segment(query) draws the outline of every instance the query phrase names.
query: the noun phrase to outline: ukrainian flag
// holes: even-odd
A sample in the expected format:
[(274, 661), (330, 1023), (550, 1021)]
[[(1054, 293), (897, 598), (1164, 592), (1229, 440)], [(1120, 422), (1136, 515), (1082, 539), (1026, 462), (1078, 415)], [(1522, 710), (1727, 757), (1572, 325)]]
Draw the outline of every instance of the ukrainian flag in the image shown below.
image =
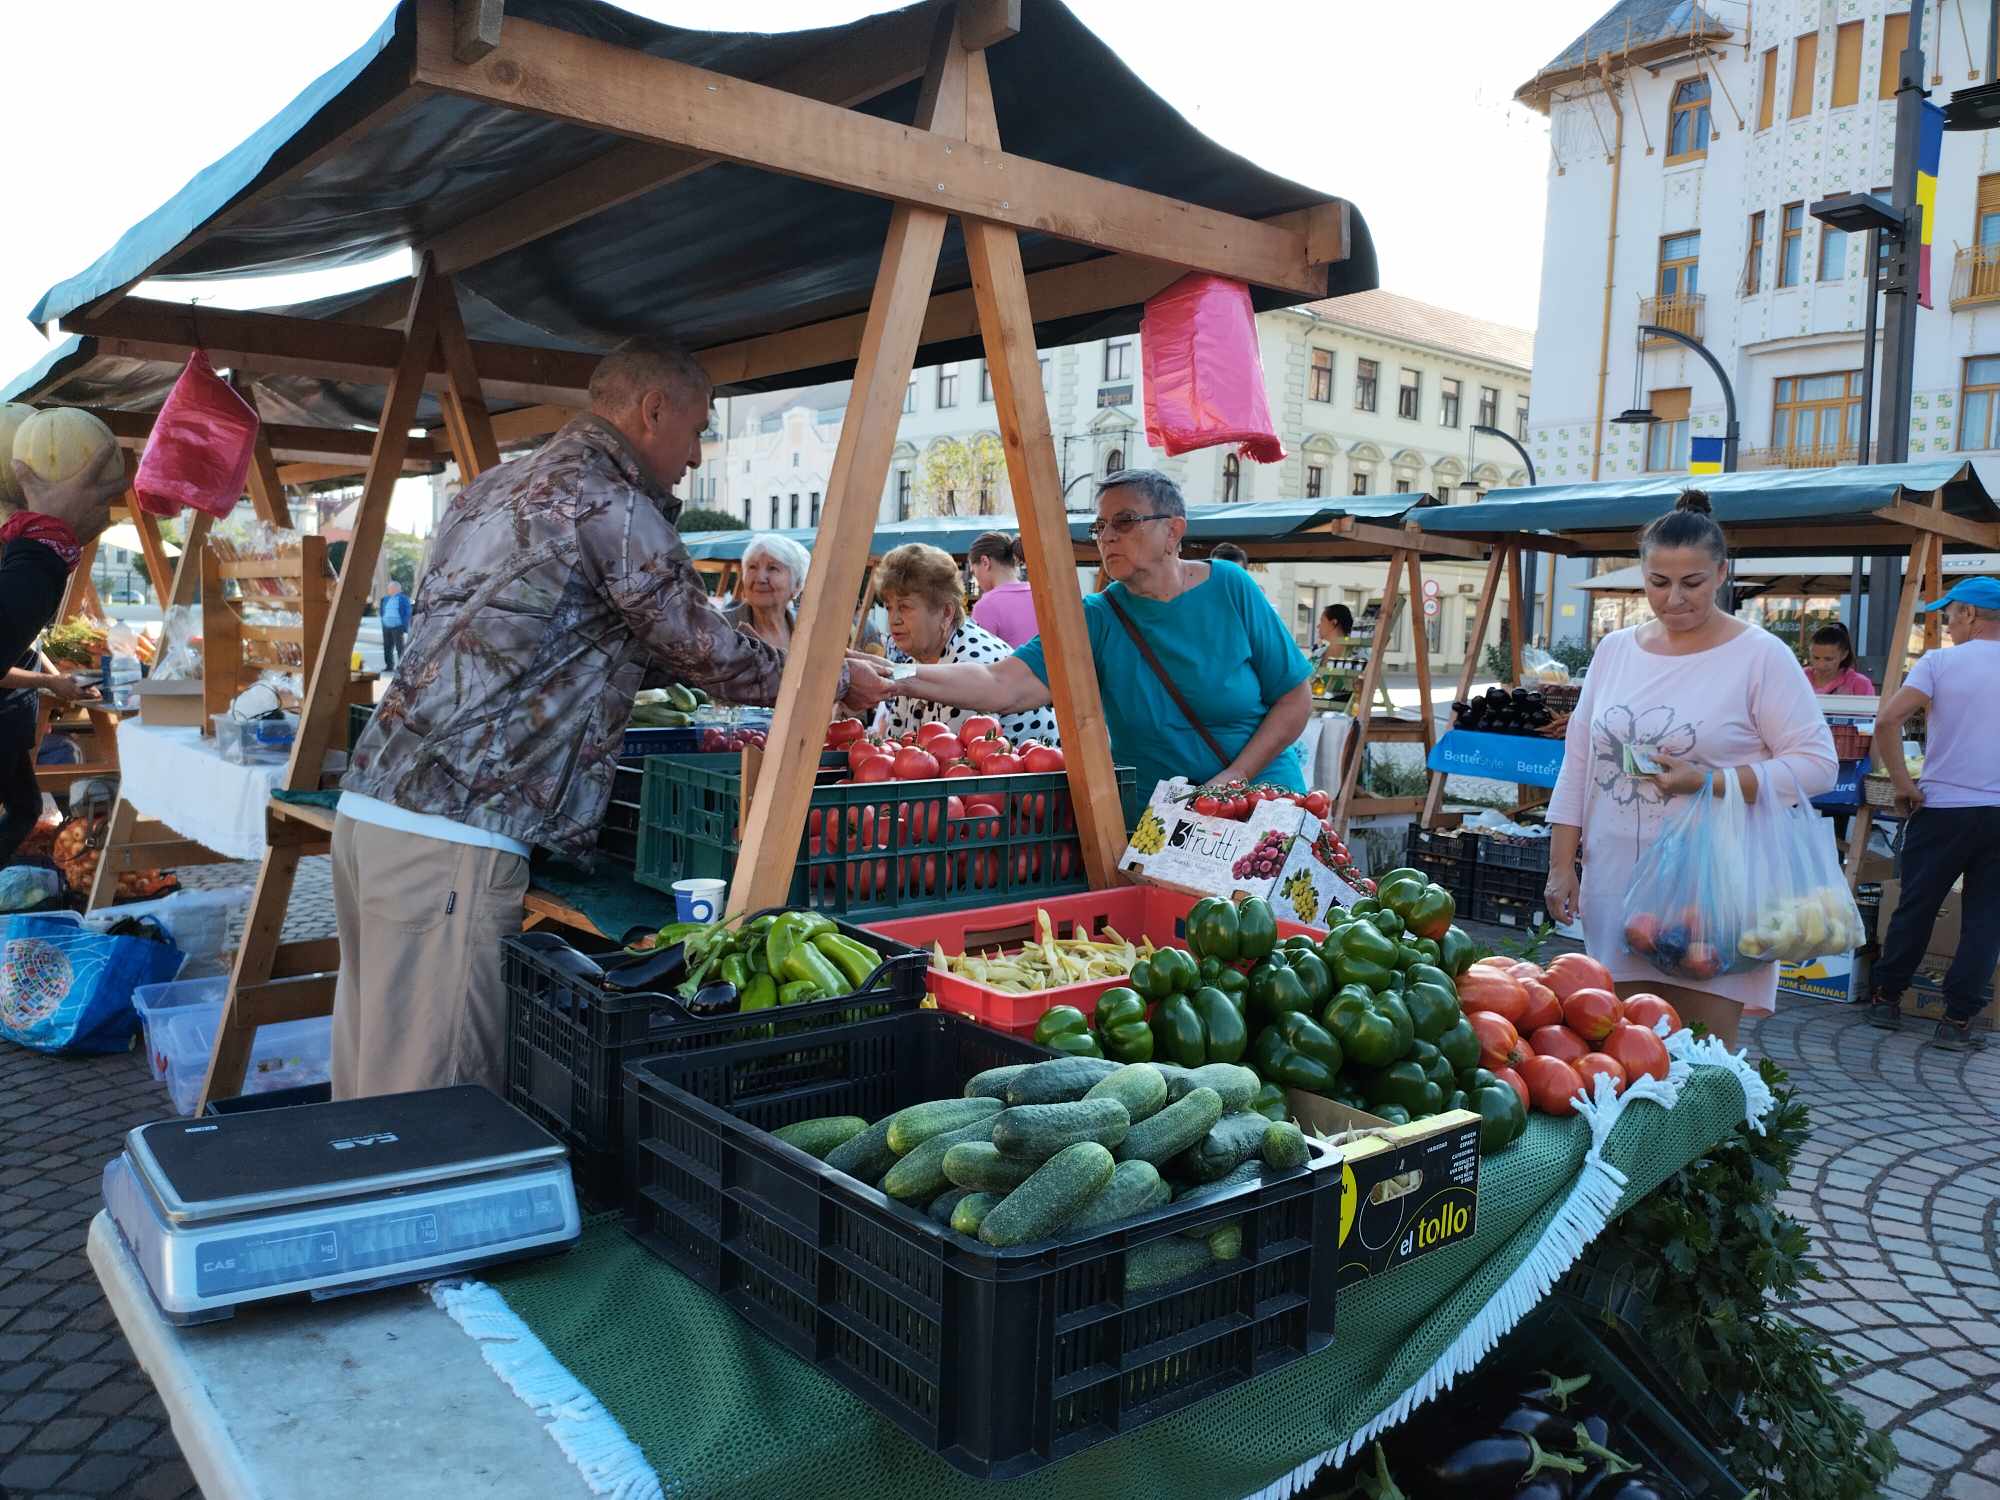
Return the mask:
[(1937, 183), (1944, 127), (1944, 110), (1939, 106), (1927, 101), (1923, 103), (1919, 137), (1916, 206), (1921, 216), (1918, 261), (1918, 305), (1925, 308), (1933, 307), (1931, 291), (1932, 243)]
[(1724, 440), (1720, 437), (1697, 436), (1690, 438), (1690, 452), (1689, 473), (1698, 475), (1717, 474), (1723, 472)]

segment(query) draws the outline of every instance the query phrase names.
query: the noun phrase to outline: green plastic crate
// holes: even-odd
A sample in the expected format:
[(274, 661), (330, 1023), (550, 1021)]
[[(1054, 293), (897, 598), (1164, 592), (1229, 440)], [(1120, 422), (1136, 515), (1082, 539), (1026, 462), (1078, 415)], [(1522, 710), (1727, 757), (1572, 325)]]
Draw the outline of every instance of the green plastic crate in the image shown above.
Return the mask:
[[(907, 916), (1074, 892), (1088, 888), (1066, 774), (1062, 772), (840, 786), (845, 766), (821, 766), (786, 905), (857, 920), (884, 914)], [(738, 835), (743, 802), (740, 763), (734, 756), (664, 755), (646, 758), (636, 879), (664, 892), (679, 878), (733, 878), (742, 843)], [(1002, 811), (950, 818), (948, 798), (992, 797)], [(1135, 772), (1123, 766), (1117, 772), (1121, 794), (1133, 787)]]
[(375, 706), (349, 703), (347, 748), (351, 752), (372, 718)]

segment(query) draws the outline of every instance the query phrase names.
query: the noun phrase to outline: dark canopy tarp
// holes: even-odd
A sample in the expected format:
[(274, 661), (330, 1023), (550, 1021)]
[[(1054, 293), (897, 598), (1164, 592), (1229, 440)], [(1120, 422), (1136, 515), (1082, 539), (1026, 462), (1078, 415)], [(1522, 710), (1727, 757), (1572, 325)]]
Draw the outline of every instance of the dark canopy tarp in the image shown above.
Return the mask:
[[(366, 43), (82, 271), (47, 291), (30, 316), (43, 325), (124, 285), (173, 252), (172, 277), (241, 276), (357, 263), (430, 238), (590, 164), (619, 143), (612, 136), (471, 100), (426, 91), (361, 132), (350, 128), (407, 86), (414, 41), (414, 5), (405, 0)], [(697, 349), (863, 310), (879, 267), (892, 206), (884, 200), (725, 162), (458, 273), (471, 337), (596, 351), (637, 333), (671, 336)], [(1265, 218), (1325, 201), (1326, 196), (1272, 175), (1208, 140), (1137, 78), (1060, 0), (1026, 0), (1021, 34), (989, 52), (997, 118), (1008, 152), (1246, 217)], [(879, 17), (842, 27), (774, 35), (696, 31), (662, 25), (595, 0), (509, 0), (507, 15), (739, 77), (761, 80), (841, 47)], [(258, 381), (260, 395), (277, 385), (287, 413), (343, 426), (380, 407), (365, 385)], [(1139, 306), (1039, 323), (1043, 348), (1137, 329)], [(1329, 267), (1328, 296), (1376, 286), (1375, 254), (1364, 220), (1352, 212), (1349, 259)], [(1094, 250), (1043, 234), (1023, 232), (1021, 250), (1029, 273), (1095, 256)], [(970, 286), (964, 244), (954, 219), (939, 262), (938, 291)], [(866, 114), (902, 122), (912, 119), (920, 86), (914, 81), (858, 106)], [(845, 362), (774, 376), (737, 389), (779, 388), (846, 377)], [(149, 381), (162, 390), (172, 371), (120, 371), (114, 385), (132, 405)], [(977, 356), (977, 338), (925, 345), (919, 364)], [(1260, 309), (1306, 300), (1294, 294), (1252, 289)], [(44, 399), (78, 401), (103, 392), (44, 387)], [(209, 226), (215, 213), (249, 195), (255, 200), (227, 223)], [(340, 298), (307, 315), (333, 316)]]

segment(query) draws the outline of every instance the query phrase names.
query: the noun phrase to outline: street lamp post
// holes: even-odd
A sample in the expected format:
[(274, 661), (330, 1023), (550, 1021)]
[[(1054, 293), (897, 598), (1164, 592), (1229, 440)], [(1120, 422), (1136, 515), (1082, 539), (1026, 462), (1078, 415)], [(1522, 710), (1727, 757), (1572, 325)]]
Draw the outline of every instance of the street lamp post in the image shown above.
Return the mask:
[(1537, 484), (1536, 470), (1531, 456), (1522, 444), (1513, 436), (1502, 429), (1481, 424), (1473, 424), (1471, 429), (1474, 433), (1499, 438), (1513, 448), (1521, 460), (1527, 473), (1528, 483), (1531, 487)]
[[(1514, 436), (1499, 428), (1482, 424), (1472, 424), (1472, 433), (1498, 438), (1507, 443), (1519, 457), (1525, 469), (1530, 488), (1537, 484), (1536, 470), (1531, 456), (1525, 448)], [(1524, 549), (1523, 570), (1524, 619), (1531, 618), (1537, 585), (1538, 552), (1532, 549)]]
[[(1720, 363), (1701, 341), (1685, 333), (1655, 324), (1640, 324), (1637, 332), (1643, 337), (1664, 339), (1687, 347), (1701, 357), (1717, 379), (1725, 404), (1725, 424), (1722, 472), (1736, 472), (1740, 431), (1733, 386)], [(1649, 411), (1634, 409), (1612, 419), (1613, 423), (1649, 423), (1654, 419)]]

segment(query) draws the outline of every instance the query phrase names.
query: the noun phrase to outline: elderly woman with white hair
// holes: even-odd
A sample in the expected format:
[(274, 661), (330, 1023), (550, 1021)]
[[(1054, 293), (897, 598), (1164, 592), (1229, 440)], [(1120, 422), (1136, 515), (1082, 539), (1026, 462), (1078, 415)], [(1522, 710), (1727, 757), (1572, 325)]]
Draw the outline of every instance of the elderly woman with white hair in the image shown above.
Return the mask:
[(774, 532), (759, 533), (747, 544), (740, 562), (741, 581), (735, 598), (720, 611), (739, 631), (755, 637), (780, 650), (789, 649), (796, 617), (796, 602), (804, 590), (810, 562), (808, 550), (794, 540)]

